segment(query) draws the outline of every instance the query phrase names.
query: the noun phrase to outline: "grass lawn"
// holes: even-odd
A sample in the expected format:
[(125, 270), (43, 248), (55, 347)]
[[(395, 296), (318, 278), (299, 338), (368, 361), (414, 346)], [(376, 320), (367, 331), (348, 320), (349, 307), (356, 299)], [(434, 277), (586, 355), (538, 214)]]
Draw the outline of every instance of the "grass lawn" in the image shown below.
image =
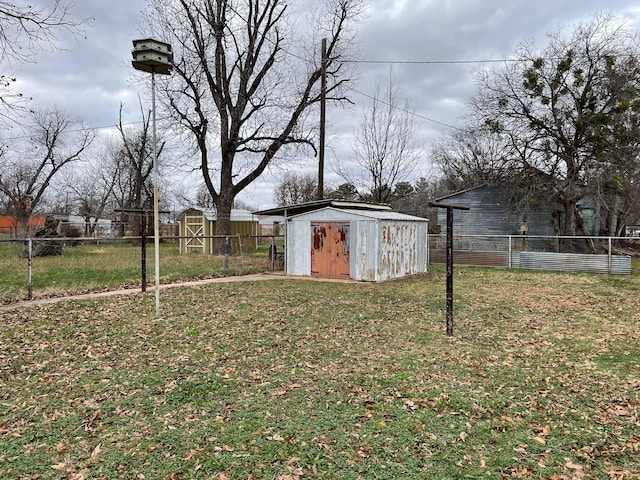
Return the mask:
[(154, 322), (154, 292), (99, 300), (73, 301), (0, 313), (0, 479), (279, 479), (449, 479), (463, 478), (640, 479), (640, 277), (552, 273), (473, 268), (455, 268), (455, 336), (446, 337), (444, 322), (444, 269), (433, 266), (427, 275), (380, 284), (330, 283), (286, 279), (172, 288), (163, 298), (163, 321)]
[[(63, 255), (33, 258), (33, 298), (51, 297), (121, 288), (141, 288), (141, 247), (127, 243), (87, 243), (74, 246), (65, 246)], [(271, 271), (272, 265), (268, 258), (268, 246), (262, 246), (258, 252), (229, 257), (226, 267), (224, 257), (208, 255), (180, 255), (178, 243), (160, 243), (160, 280), (162, 284), (202, 278), (213, 278), (231, 275), (241, 275)], [(0, 243), (0, 304), (14, 302), (28, 297), (28, 260), (22, 256), (23, 246), (18, 243)], [(147, 286), (155, 285), (154, 264), (154, 245), (150, 243), (147, 247)]]

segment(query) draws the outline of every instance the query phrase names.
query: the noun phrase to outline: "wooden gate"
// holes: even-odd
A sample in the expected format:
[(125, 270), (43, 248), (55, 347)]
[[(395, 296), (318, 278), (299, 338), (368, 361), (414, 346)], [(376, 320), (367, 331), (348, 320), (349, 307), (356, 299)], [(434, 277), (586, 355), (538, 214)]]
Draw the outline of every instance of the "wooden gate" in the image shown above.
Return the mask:
[(336, 278), (350, 278), (349, 257), (349, 222), (311, 222), (311, 275), (318, 276)]
[(203, 236), (205, 233), (205, 219), (204, 214), (200, 212), (195, 213), (187, 212), (184, 217), (184, 232), (182, 232), (181, 245), (181, 253), (205, 253), (205, 242)]

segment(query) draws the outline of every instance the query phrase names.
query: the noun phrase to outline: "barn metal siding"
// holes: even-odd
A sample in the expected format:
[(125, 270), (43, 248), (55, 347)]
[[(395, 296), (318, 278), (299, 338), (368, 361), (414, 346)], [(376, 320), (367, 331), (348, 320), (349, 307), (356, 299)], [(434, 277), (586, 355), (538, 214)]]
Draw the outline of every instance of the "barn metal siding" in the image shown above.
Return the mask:
[(299, 219), (295, 221), (288, 220), (286, 231), (286, 260), (285, 262), (287, 275), (302, 276), (311, 276), (311, 237), (309, 233), (311, 226), (311, 221)]
[(401, 277), (424, 272), (426, 268), (426, 250), (424, 246), (426, 237), (426, 223), (380, 221), (379, 225), (380, 235), (378, 281)]
[[(517, 208), (509, 198), (505, 188), (498, 184), (487, 184), (438, 199), (439, 203), (449, 204), (469, 207), (469, 211), (455, 210), (453, 218), (455, 235), (517, 235), (521, 233), (521, 227), (526, 217), (527, 235), (550, 236), (555, 234), (552, 212), (555, 208), (555, 204), (543, 197), (531, 200), (527, 205), (526, 212), (521, 208)], [(446, 218), (446, 212), (443, 208), (438, 210), (438, 223), (441, 233), (445, 232)], [(534, 241), (538, 243), (537, 248), (547, 248), (542, 238)]]

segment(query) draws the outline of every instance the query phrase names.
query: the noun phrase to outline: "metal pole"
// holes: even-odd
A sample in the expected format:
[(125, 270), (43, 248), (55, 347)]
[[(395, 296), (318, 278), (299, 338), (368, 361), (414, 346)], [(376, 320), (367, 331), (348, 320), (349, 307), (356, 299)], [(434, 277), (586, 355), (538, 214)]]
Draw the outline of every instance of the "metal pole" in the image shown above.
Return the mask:
[(226, 236), (224, 242), (224, 276), (227, 277), (229, 273), (229, 259), (230, 249), (229, 236)]
[(141, 291), (145, 293), (147, 289), (146, 260), (146, 244), (147, 240), (146, 235), (146, 227), (147, 229), (146, 220), (146, 213), (141, 216), (141, 285)]
[(159, 242), (160, 233), (159, 230), (159, 217), (158, 194), (158, 172), (157, 149), (156, 123), (155, 78), (155, 72), (152, 70), (152, 106), (153, 126), (152, 130), (153, 134), (153, 159), (154, 181), (154, 236), (155, 258), (155, 287), (156, 319), (160, 319), (160, 285)]
[(32, 238), (28, 238), (28, 253), (27, 251), (28, 258), (28, 300), (33, 300), (33, 293), (32, 270), (33, 246), (33, 242)]
[(446, 208), (446, 290), (446, 333), (449, 337), (453, 335), (453, 271), (454, 267), (453, 258), (453, 209), (464, 210), (469, 210), (470, 207), (450, 205), (430, 202), (427, 204), (431, 207), (442, 208)]
[(453, 208), (446, 208), (446, 225), (447, 229), (446, 240), (446, 333), (449, 337), (453, 335)]

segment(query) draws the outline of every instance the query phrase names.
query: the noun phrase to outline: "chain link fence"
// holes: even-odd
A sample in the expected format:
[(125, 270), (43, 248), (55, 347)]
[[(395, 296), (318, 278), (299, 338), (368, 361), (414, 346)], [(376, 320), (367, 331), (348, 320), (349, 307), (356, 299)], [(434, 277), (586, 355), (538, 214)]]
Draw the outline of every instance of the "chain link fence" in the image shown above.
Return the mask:
[[(631, 258), (640, 258), (640, 237), (544, 236), (509, 235), (453, 235), (453, 254), (454, 264), (463, 265), (566, 271), (620, 274), (631, 274)], [(430, 264), (446, 264), (446, 234), (429, 235)]]
[[(146, 238), (144, 244), (141, 237), (109, 238), (64, 237), (60, 238), (17, 238), (0, 238), (0, 303), (10, 303), (22, 300), (128, 288), (146, 289), (147, 283), (152, 286), (155, 270), (153, 237)], [(160, 284), (193, 280), (279, 271), (283, 269), (282, 256), (284, 236), (268, 236), (239, 239), (232, 236), (216, 238), (215, 254), (181, 254), (180, 237), (160, 238)]]

